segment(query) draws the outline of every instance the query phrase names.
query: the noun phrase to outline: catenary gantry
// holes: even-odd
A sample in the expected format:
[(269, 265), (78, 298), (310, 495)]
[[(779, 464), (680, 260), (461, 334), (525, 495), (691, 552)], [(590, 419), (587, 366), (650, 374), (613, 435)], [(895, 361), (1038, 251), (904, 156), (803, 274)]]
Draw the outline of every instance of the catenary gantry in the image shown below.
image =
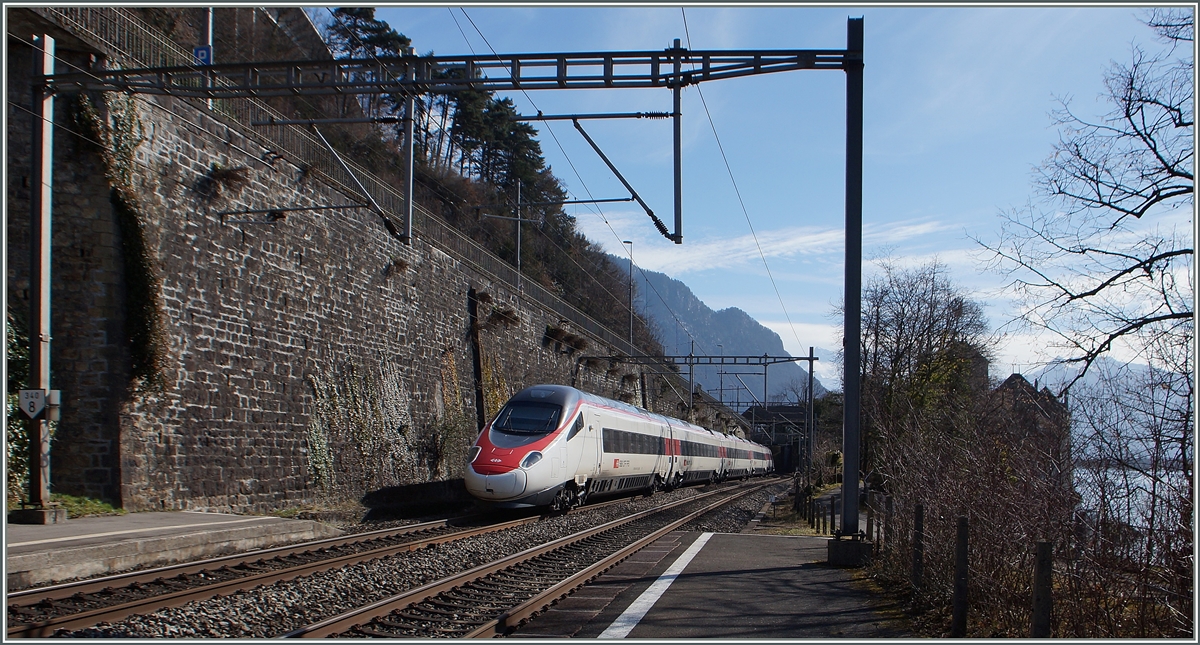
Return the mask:
[[(863, 19), (851, 17), (847, 24), (847, 49), (688, 51), (678, 43), (662, 51), (407, 57), (254, 63), (127, 69), (100, 69), (55, 75), (53, 38), (38, 37), (32, 111), (42, 127), (35, 129), (31, 184), (44, 187), (31, 196), (33, 230), (47, 233), (33, 243), (34, 284), (45, 283), (32, 299), (31, 333), (31, 383), (49, 392), (48, 270), (38, 277), (36, 267), (49, 262), (49, 239), (51, 168), (45, 160), (52, 159), (53, 95), (64, 90), (117, 91), (210, 99), (259, 98), (275, 96), (400, 93), (406, 97), (406, 115), (411, 115), (413, 95), (464, 90), (522, 90), (636, 88), (670, 88), (673, 92), (675, 167), (675, 230), (669, 237), (677, 244), (682, 242), (680, 147), (680, 96), (682, 87), (708, 81), (803, 69), (843, 70), (847, 75), (845, 338), (860, 337), (862, 169)], [(845, 383), (843, 526), (857, 526), (857, 490), (859, 451), (859, 385), (856, 378)], [(411, 244), (412, 117), (405, 118), (408, 165), (405, 196), (407, 212), (404, 233), (398, 232), (379, 206), (372, 203), (393, 236)], [(39, 509), (49, 497), (48, 465), (35, 458), (31, 467), (30, 499)], [(48, 434), (44, 420), (37, 420), (30, 432), (32, 446), (48, 461)], [(858, 342), (846, 346), (845, 373), (859, 373)]]
[(129, 69), (103, 69), (47, 76), (47, 86), (56, 89), (114, 90), (213, 99), (246, 98), (322, 94), (407, 93), (446, 93), (469, 89), (495, 91), (508, 90), (636, 88), (676, 88), (708, 81), (803, 69), (844, 69), (848, 61), (861, 62), (861, 51), (833, 50), (691, 50), (675, 47), (660, 51), (512, 54), (461, 56), (406, 56), (385, 58), (245, 63)]

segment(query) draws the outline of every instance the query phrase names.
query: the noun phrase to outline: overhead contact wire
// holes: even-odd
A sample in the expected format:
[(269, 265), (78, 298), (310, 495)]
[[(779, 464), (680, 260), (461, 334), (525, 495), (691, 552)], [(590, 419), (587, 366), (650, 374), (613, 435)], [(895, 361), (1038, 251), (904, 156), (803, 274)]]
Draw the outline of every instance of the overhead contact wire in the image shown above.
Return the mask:
[[(759, 254), (786, 319), (798, 346), (802, 345), (797, 332), (785, 305), (780, 291), (772, 273), (753, 226), (746, 206), (742, 197), (730, 164), (716, 129), (715, 124), (707, 105), (699, 85), (696, 88), (722, 158), (736, 195)], [(680, 6), (689, 50), (692, 49), (686, 18), (686, 10)], [(693, 63), (693, 71), (696, 65)], [(764, 392), (764, 398), (768, 394)]]
[[(565, 158), (583, 187), (586, 194), (589, 199), (593, 199), (594, 198), (582, 177), (551, 127), (547, 122), (546, 128)], [(476, 24), (462, 6), (458, 8), (471, 24), (497, 60), (503, 63), (497, 52)], [(595, 206), (596, 210), (601, 218), (617, 240), (622, 240), (623, 238), (616, 233), (611, 224), (602, 213), (602, 208)], [(663, 302), (664, 306), (671, 312), (676, 321), (685, 331), (691, 337), (690, 333), (670, 308), (669, 306), (659, 293), (654, 289), (655, 292)], [(536, 110), (538, 109), (536, 104), (533, 99), (529, 94), (527, 90), (521, 89), (522, 93), (534, 108)], [(667, 383), (681, 400), (685, 400), (687, 398), (682, 396), (670, 381), (671, 380), (666, 380)], [(632, 302), (630, 302), (628, 309), (632, 312), (633, 306)], [(646, 284), (651, 285), (647, 277)], [(463, 35), (465, 40), (466, 40), (465, 32)], [(468, 42), (468, 47), (471, 48), (469, 41)], [(643, 277), (645, 277), (644, 270), (643, 272)], [(474, 53), (473, 47), (471, 52)], [(451, 12), (452, 18), (453, 16), (453, 12)], [(638, 271), (641, 271), (640, 266)], [(588, 206), (590, 210), (591, 205)], [(631, 259), (632, 261), (632, 255), (630, 255)]]

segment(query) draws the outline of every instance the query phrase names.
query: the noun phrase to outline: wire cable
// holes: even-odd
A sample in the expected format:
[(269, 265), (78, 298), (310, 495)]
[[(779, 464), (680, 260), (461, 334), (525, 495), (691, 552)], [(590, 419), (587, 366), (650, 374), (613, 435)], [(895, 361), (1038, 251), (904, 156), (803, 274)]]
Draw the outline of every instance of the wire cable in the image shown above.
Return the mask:
[[(616, 302), (620, 303), (622, 301), (609, 291), (606, 286), (597, 279), (593, 273), (588, 271), (583, 267), (563, 249), (556, 244), (544, 231), (541, 231), (546, 238), (580, 269), (607, 294)], [(473, 55), (478, 55), (476, 51), (451, 8), (447, 7), (454, 22), (463, 37), (465, 43)], [(459, 8), (485, 43), (495, 56), (499, 59), (498, 54), (486, 37), (464, 9)], [(377, 56), (354, 34), (352, 30), (347, 29), (348, 35), (356, 41), (376, 62), (380, 62)], [(547, 126), (548, 129), (571, 166), (574, 167), (565, 151), (552, 130)], [(345, 26), (345, 24), (333, 11), (327, 7), (326, 9), (335, 21)], [(495, 242), (499, 242), (488, 231), (484, 230), (485, 236)], [(526, 97), (536, 109), (536, 104), (528, 93), (523, 91)], [(592, 264), (595, 269), (602, 270), (601, 267), (597, 266), (589, 260), (589, 264)], [(631, 310), (633, 306), (631, 301), (626, 309)], [(612, 233), (616, 236), (615, 229)], [(577, 170), (575, 175), (579, 176)], [(581, 184), (583, 179), (580, 177)], [(590, 199), (590, 190), (588, 193)]]
[[(697, 85), (696, 89), (707, 117), (720, 153), (751, 234), (772, 286), (798, 346), (802, 345), (784, 302), (780, 291), (771, 271), (754, 229), (746, 206), (740, 192), (730, 164), (716, 129), (715, 124), (707, 105), (699, 85)], [(693, 49), (688, 30), (685, 7), (680, 7), (685, 30), (685, 36), (688, 42), (688, 50)], [(694, 61), (691, 66), (695, 69)]]
[[(556, 144), (582, 186), (588, 198), (593, 199), (592, 193), (552, 128), (548, 122), (545, 129), (550, 133)], [(652, 288), (679, 325), (687, 334), (692, 341), (696, 340), (679, 319), (677, 315), (670, 308), (670, 306), (645, 275), (640, 266), (638, 270), (642, 272), (647, 284)], [(467, 13), (463, 7), (458, 8), (464, 15), (498, 61), (502, 61), (497, 52), (472, 18)], [(600, 206), (595, 206), (595, 211), (612, 233), (615, 239), (619, 241), (625, 238), (616, 233), (611, 223), (603, 214), (603, 210)], [(532, 97), (527, 90), (521, 89), (522, 93), (534, 108), (536, 110), (540, 111)], [(463, 34), (464, 40), (466, 40), (469, 48), (472, 47), (464, 32)], [(594, 207), (589, 204), (586, 208), (590, 210)], [(456, 26), (458, 24), (457, 18), (455, 19)], [(475, 53), (473, 47), (471, 53)]]
[[(585, 182), (567, 153), (565, 149), (554, 132), (551, 126), (547, 123), (546, 128), (550, 133), (556, 144), (557, 145), (583, 187), (589, 199), (593, 199), (593, 197)], [(471, 17), (467, 13), (463, 7), (459, 7), (459, 9), (471, 24), (472, 26), (480, 36), (499, 62), (501, 60), (498, 53), (485, 36)], [(621, 236), (617, 235), (610, 222), (602, 214), (602, 209), (597, 205), (595, 210), (601, 213), (601, 218), (606, 224), (617, 240), (623, 240)], [(538, 109), (536, 104), (529, 94), (527, 90), (521, 89), (522, 93), (534, 108), (536, 110)], [(666, 381), (681, 399), (683, 398), (671, 383), (669, 379)], [(630, 301), (628, 309), (632, 312), (633, 303)], [(664, 305), (670, 310), (669, 305), (663, 300)], [(682, 327), (682, 324), (676, 316), (676, 320)], [(646, 284), (650, 284), (648, 278)], [(658, 294), (660, 298), (661, 300), (661, 294)], [(467, 46), (470, 47), (469, 41)], [(464, 34), (464, 40), (466, 37), (464, 32)]]

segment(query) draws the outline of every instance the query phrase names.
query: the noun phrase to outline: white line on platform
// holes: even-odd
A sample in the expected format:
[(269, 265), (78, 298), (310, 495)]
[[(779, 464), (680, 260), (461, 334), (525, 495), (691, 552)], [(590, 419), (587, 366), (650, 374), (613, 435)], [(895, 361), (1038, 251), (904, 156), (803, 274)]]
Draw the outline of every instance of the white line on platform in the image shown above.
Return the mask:
[(272, 520), (278, 518), (264, 517), (254, 517), (252, 518), (215, 522), (155, 527), (89, 534), (15, 543), (7, 543), (8, 547), (24, 546), (86, 539), (107, 536), (165, 530), (180, 528), (189, 528), (205, 526), (229, 524), (265, 520)]
[(597, 637), (602, 639), (613, 638), (625, 638), (634, 628), (685, 568), (714, 533), (707, 532), (701, 534), (677, 560), (630, 605), (615, 621)]

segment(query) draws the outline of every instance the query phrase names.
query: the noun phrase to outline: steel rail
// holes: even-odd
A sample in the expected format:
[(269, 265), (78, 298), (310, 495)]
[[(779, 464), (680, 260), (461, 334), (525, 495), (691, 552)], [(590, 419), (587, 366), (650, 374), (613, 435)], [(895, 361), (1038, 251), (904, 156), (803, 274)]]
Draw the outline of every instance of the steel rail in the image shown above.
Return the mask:
[[(346, 632), (354, 627), (385, 616), (400, 608), (419, 603), (461, 586), (566, 546), (582, 541), (590, 537), (661, 512), (728, 492), (728, 488), (706, 493), (660, 507), (647, 510), (566, 536), (469, 570), (375, 602), (282, 635), (281, 638), (318, 638), (332, 636)], [(676, 528), (697, 516), (777, 481), (773, 480), (746, 487), (745, 491), (725, 497), (705, 507), (696, 515), (690, 514), (684, 521), (670, 524)], [(524, 616), (537, 610), (522, 606), (505, 611), (503, 616)], [(565, 594), (568, 589), (560, 582), (554, 586)], [(590, 575), (581, 581), (572, 576), (572, 581), (582, 585)], [(474, 631), (488, 629), (486, 625)], [(493, 621), (492, 630), (497, 625)]]
[[(430, 545), (454, 541), (539, 521), (542, 517), (536, 516), (476, 528), (472, 528), (284, 568), (147, 597), (79, 613), (67, 614), (40, 621), (9, 626), (6, 633), (9, 638), (38, 638), (52, 636), (56, 630), (86, 627), (164, 608), (180, 606), (185, 603), (286, 580), (423, 548)], [(39, 597), (39, 603), (105, 590), (119, 580), (126, 587), (162, 579), (166, 572), (175, 577), (260, 561), (266, 556), (275, 557), (313, 553), (315, 549), (355, 544), (354, 538), (333, 538), (296, 546), (260, 551), (201, 562), (115, 576), (76, 585), (69, 584), (53, 587), (51, 597), (44, 594), (45, 588), (18, 592), (21, 597)], [(400, 531), (397, 535), (448, 526), (447, 520), (424, 524), (424, 529), (385, 529), (371, 534), (379, 534)], [(381, 539), (382, 534), (371, 539)]]
[[(355, 563), (355, 558), (362, 560), (377, 558), (539, 521), (547, 516), (539, 515), (501, 523), (469, 528), (416, 540), (259, 573), (253, 573), (226, 580), (217, 580), (188, 589), (163, 593), (109, 606), (7, 627), (7, 637), (26, 638), (51, 635), (56, 630), (90, 626), (98, 623), (218, 595), (228, 590), (271, 583)], [(118, 589), (163, 582), (205, 572), (221, 571), (222, 575), (264, 560), (310, 555), (319, 550), (334, 549), (451, 527), (451, 518), (398, 527), (394, 527), (237, 554), (13, 592), (6, 597), (10, 610)], [(581, 509), (586, 512), (622, 502), (623, 498), (590, 505)], [(473, 518), (456, 518), (461, 522)]]
[(117, 585), (127, 585), (134, 582), (148, 582), (166, 576), (195, 573), (221, 566), (232, 566), (241, 562), (288, 556), (324, 548), (335, 548), (387, 537), (391, 534), (396, 536), (448, 526), (450, 520), (446, 519), (398, 527), (383, 529), (252, 551), (230, 555), (89, 579), (11, 592), (6, 597), (9, 605), (15, 600), (36, 596), (40, 599), (56, 599), (69, 597), (77, 593), (89, 593)]

